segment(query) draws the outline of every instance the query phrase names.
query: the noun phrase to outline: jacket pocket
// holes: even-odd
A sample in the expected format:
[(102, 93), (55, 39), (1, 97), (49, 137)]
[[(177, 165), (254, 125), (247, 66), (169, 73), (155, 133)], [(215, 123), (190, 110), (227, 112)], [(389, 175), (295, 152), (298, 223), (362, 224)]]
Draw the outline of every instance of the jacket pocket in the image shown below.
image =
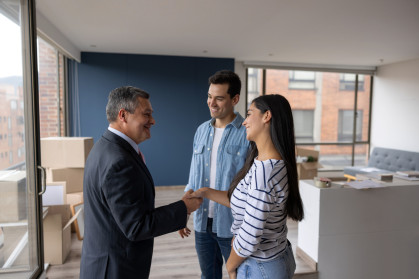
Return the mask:
[(197, 154), (195, 155), (201, 154), (203, 153), (205, 145), (203, 144), (195, 144), (194, 147), (194, 152), (193, 150), (194, 155)]

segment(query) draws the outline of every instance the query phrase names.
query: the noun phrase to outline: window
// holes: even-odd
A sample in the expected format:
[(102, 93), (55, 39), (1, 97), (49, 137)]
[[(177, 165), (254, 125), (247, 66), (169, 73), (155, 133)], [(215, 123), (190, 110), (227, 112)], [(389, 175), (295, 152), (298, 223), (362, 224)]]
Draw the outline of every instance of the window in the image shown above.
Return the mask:
[(247, 107), (249, 107), (253, 99), (261, 95), (261, 86), (262, 70), (254, 68), (249, 68), (247, 72), (248, 72), (247, 81), (247, 103), (248, 101)]
[(295, 131), (295, 136), (297, 141), (300, 142), (300, 141), (311, 142), (313, 141), (314, 116), (314, 110), (293, 110), (294, 127)]
[(40, 130), (41, 138), (46, 137), (65, 136), (65, 125), (64, 114), (65, 110), (64, 95), (64, 63), (65, 57), (53, 46), (44, 40), (38, 37), (38, 67), (39, 89), (39, 94), (43, 96), (39, 101), (39, 109), (40, 119), (48, 119), (48, 121), (40, 121)]
[(315, 88), (315, 72), (303, 71), (289, 71), (289, 89), (307, 89), (311, 90)]
[[(354, 110), (339, 110), (339, 117), (338, 140), (341, 141), (352, 141), (353, 133), (353, 132)], [(358, 110), (356, 114), (356, 140), (359, 141), (362, 139), (362, 111)]]
[[(355, 89), (355, 85), (356, 75), (354, 74), (346, 74), (342, 73), (344, 74), (340, 74), (340, 90), (345, 91), (354, 91)], [(358, 75), (358, 91), (364, 91), (364, 75)]]
[[(281, 94), (288, 100), (293, 111), (296, 144), (304, 148), (309, 147), (320, 152), (320, 162), (325, 169), (341, 169), (345, 166), (365, 162), (368, 153), (370, 140), (369, 136), (369, 126), (371, 98), (371, 90), (372, 75), (358, 75), (358, 83), (365, 90), (361, 92), (349, 91), (350, 86), (355, 89), (356, 75), (347, 73), (333, 72), (331, 68), (326, 71), (295, 71), (287, 69), (267, 69), (261, 69), (264, 74), (259, 82), (264, 85), (264, 94)], [(353, 135), (354, 110), (357, 110), (355, 142)], [(346, 82), (347, 91), (341, 92), (342, 81)]]

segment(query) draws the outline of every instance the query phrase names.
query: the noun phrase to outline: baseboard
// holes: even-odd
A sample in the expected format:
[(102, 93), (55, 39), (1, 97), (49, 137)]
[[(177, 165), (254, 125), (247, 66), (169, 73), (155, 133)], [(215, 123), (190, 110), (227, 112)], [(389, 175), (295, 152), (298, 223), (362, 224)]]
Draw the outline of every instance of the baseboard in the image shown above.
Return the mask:
[(313, 271), (317, 271), (317, 262), (312, 259), (309, 255), (300, 248), (297, 245), (296, 250), (297, 257), (298, 255)]

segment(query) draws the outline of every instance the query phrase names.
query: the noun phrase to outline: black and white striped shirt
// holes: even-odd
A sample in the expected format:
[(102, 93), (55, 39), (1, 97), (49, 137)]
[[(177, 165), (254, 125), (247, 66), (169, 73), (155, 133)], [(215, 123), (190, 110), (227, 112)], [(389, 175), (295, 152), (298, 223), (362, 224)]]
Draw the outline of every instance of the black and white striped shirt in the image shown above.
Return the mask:
[(264, 161), (260, 161), (255, 159), (252, 166), (246, 175), (237, 186), (232, 195), (230, 203), (234, 221), (231, 228), (231, 232), (236, 236), (233, 243), (233, 248), (238, 255), (242, 257), (252, 257), (261, 260), (268, 260), (277, 256), (285, 250), (287, 243), (287, 229), (286, 222), (285, 205), (288, 195), (288, 188), (287, 171), (283, 161), (272, 159)]

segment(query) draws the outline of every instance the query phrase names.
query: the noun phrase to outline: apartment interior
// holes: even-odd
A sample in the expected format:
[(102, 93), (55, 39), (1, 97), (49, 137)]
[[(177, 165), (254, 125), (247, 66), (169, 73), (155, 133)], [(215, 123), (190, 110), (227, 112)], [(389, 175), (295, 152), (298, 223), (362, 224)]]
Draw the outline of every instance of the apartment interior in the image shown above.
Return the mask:
[[(14, 114), (25, 120), (14, 140), (21, 139), (16, 150), (0, 161), (1, 170), (8, 171), (25, 166), (28, 188), (40, 189), (41, 172), (36, 167), (41, 165), (40, 138), (61, 136), (76, 137), (91, 137), (95, 143), (107, 127), (105, 108), (109, 91), (123, 85), (133, 85), (150, 92), (157, 123), (152, 131), (152, 139), (140, 145), (157, 187), (157, 204), (163, 204), (179, 198), (187, 181), (194, 133), (198, 125), (209, 118), (206, 103), (209, 76), (219, 69), (232, 69), (239, 75), (243, 83), (240, 101), (236, 108), (244, 116), (251, 99), (258, 95), (279, 93), (286, 96), (295, 110), (297, 146), (319, 151), (319, 176), (342, 176), (344, 166), (367, 164), (370, 152), (377, 147), (419, 152), (419, 133), (415, 123), (419, 116), (419, 3), (415, 0), (293, 1), (282, 0), (252, 1), (203, 1), (181, 0), (176, 1), (52, 0), (22, 1), (0, 0), (1, 15), (21, 25), (17, 31), (22, 37), (21, 59), (24, 65), (19, 90), (11, 89), (17, 97), (6, 98), (25, 102), (1, 106), (5, 114), (2, 124), (7, 122), (6, 114)], [(346, 268), (362, 259), (366, 264), (351, 273), (337, 261), (330, 274), (319, 259), (297, 257), (300, 268), (293, 278), (394, 278), (395, 270), (402, 269), (397, 278), (413, 278), (418, 273), (419, 249), (419, 219), (414, 217), (408, 223), (405, 239), (411, 242), (411, 246), (399, 249), (390, 244), (387, 253), (406, 252), (398, 255), (401, 266), (385, 265), (393, 258), (382, 256), (372, 260), (364, 254), (355, 255), (353, 263), (347, 261)], [(63, 264), (48, 266), (48, 272), (43, 271), (40, 232), (42, 209), (37, 195), (33, 195), (34, 202), (26, 205), (34, 211), (19, 233), (30, 231), (14, 259), (15, 264), (8, 262), (10, 252), (0, 256), (1, 269), (0, 277), (15, 278), (77, 278), (82, 241), (72, 232), (70, 255)], [(192, 240), (180, 246), (175, 234), (156, 239), (155, 268), (150, 278), (175, 278), (175, 267), (184, 264), (180, 278), (196, 278), (199, 273)], [(11, 77), (0, 74), (0, 94), (7, 94)], [(290, 236), (297, 247), (298, 223), (289, 223)], [(2, 221), (1, 225), (6, 246), (12, 225)], [(377, 232), (388, 234), (405, 229), (405, 222), (398, 227)], [(362, 235), (364, 241), (374, 242), (375, 234)], [(319, 112), (320, 95), (328, 105)], [(183, 260), (174, 259), (179, 248), (184, 254)], [(1, 146), (1, 155), (10, 148), (10, 135), (8, 145)], [(51, 68), (56, 80), (50, 84)], [(335, 95), (326, 94), (335, 85)], [(24, 238), (11, 239), (18, 245)], [(166, 266), (161, 261), (172, 258)], [(333, 111), (336, 116), (324, 117)]]

